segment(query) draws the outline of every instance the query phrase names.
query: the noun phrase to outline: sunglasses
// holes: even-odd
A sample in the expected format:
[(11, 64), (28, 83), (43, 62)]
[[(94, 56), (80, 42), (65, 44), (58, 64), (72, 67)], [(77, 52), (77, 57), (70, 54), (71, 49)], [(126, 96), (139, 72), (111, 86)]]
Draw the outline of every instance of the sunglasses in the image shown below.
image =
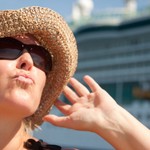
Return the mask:
[(52, 57), (49, 53), (44, 47), (36, 45), (29, 44), (25, 44), (13, 38), (9, 37), (4, 37), (6, 38), (0, 38), (0, 59), (13, 60), (17, 59), (17, 58), (23, 54), (24, 50), (25, 50), (31, 55), (34, 65), (35, 66), (45, 72), (46, 74), (51, 71), (52, 67)]

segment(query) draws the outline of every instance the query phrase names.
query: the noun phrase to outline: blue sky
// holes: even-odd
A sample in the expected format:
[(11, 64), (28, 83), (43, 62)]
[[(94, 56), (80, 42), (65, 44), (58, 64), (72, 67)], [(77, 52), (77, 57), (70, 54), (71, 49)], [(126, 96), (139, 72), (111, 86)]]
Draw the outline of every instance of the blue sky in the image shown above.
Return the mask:
[[(71, 15), (71, 11), (73, 3), (77, 0), (0, 0), (0, 10), (9, 9), (17, 9), (22, 7), (36, 5), (41, 6), (48, 7), (60, 13), (62, 16), (66, 18), (70, 16)], [(96, 11), (101, 10), (107, 8), (122, 7), (124, 4), (124, 0), (94, 0), (94, 10)], [(138, 4), (138, 8), (142, 8), (148, 5), (150, 5), (150, 0), (137, 0)]]

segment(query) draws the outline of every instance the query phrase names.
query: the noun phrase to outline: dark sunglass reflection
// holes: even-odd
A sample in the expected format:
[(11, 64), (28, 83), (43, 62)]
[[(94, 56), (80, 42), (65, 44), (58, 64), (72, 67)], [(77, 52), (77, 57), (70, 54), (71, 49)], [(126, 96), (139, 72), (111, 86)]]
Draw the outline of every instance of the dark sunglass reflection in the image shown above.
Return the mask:
[(10, 37), (5, 37), (7, 38), (0, 38), (0, 59), (12, 60), (16, 59), (20, 56), (21, 56), (24, 50), (27, 50), (30, 54), (33, 60), (35, 66), (45, 72), (46, 74), (51, 71), (52, 67), (52, 57), (48, 51), (43, 47), (42, 46), (29, 44), (25, 44), (15, 39)]

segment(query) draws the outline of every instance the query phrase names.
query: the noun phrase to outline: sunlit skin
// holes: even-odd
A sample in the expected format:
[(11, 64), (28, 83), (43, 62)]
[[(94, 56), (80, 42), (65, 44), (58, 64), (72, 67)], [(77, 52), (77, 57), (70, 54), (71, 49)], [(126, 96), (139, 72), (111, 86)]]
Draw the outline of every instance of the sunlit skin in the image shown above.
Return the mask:
[[(0, 110), (0, 114), (5, 113), (11, 115), (16, 114), (18, 111), (18, 115), (20, 115), (20, 117), (25, 117), (31, 115), (37, 108), (40, 102), (41, 95), (45, 84), (46, 78), (45, 73), (41, 70), (35, 67), (33, 63), (33, 61), (29, 53), (28, 52), (24, 52), (20, 57), (15, 60), (0, 60)], [(27, 37), (21, 38), (23, 37), (17, 37), (17, 39), (27, 44), (36, 44), (34, 39)]]
[(79, 81), (74, 78), (71, 78), (70, 83), (74, 90), (67, 86), (64, 90), (64, 94), (68, 99), (70, 101), (71, 105), (65, 103), (60, 100), (56, 101), (55, 105), (65, 116), (58, 116), (50, 114), (44, 117), (44, 120), (49, 122), (56, 126), (74, 129), (77, 130), (94, 132), (95, 133), (102, 137), (108, 142), (113, 145), (116, 150), (149, 150), (150, 146), (150, 141), (149, 143), (150, 136), (150, 132), (148, 128), (147, 128), (137, 120), (130, 114), (124, 109), (118, 105), (114, 99), (103, 89), (89, 76), (84, 76), (84, 80), (89, 87), (90, 87), (91, 91), (90, 91), (83, 85)]
[[(58, 125), (64, 127), (77, 129), (75, 130), (83, 130), (87, 131), (96, 132), (96, 128), (92, 128), (94, 125), (95, 127), (98, 120), (99, 119), (100, 119), (101, 122), (101, 127), (105, 129), (107, 121), (101, 116), (105, 116), (107, 117), (111, 115), (115, 111), (117, 107), (117, 103), (111, 98), (109, 94), (105, 91), (89, 76), (84, 76), (84, 81), (88, 84), (92, 91), (93, 92), (91, 92), (79, 82), (74, 78), (70, 78), (70, 83), (75, 90), (77, 92), (74, 92), (71, 88), (67, 86), (64, 90), (64, 94), (68, 99), (71, 103), (73, 105), (64, 104), (61, 100), (57, 100), (55, 104), (55, 106), (66, 116), (60, 117), (58, 117), (54, 115), (50, 115), (45, 117), (45, 119), (47, 119), (53, 123), (54, 125)], [(100, 114), (99, 117), (101, 118), (99, 118), (93, 114)], [(104, 102), (104, 98), (108, 100)], [(104, 106), (108, 105), (107, 106), (107, 107)]]
[[(33, 61), (30, 55), (27, 51), (24, 51), (24, 52), (21, 56), (14, 60), (0, 60), (0, 149), (7, 150), (13, 149), (16, 150), (23, 150), (23, 143), (29, 138), (32, 136), (25, 132), (24, 128), (23, 119), (31, 115), (35, 112), (39, 105), (43, 89), (45, 85), (46, 80), (46, 76), (44, 72), (36, 67), (34, 66)], [(38, 42), (31, 36), (16, 36), (18, 37), (13, 37), (21, 41), (26, 44), (38, 44)]]

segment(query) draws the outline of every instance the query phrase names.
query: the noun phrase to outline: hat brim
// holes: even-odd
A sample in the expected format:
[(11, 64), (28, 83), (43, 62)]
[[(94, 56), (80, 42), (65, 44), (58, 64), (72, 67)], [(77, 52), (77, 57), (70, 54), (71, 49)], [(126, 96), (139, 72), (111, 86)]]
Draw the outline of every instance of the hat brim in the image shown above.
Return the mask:
[(49, 113), (49, 111), (52, 106), (54, 102), (61, 93), (64, 87), (68, 82), (70, 78), (74, 73), (76, 69), (78, 55), (76, 41), (74, 36), (71, 30), (67, 24), (64, 20), (59, 14), (52, 10), (48, 8), (39, 7), (35, 6), (33, 7), (28, 7), (17, 10), (13, 10), (1, 11), (0, 14), (1, 21), (0, 24), (0, 38), (5, 37), (10, 37), (18, 35), (22, 35), (28, 33), (34, 35), (38, 42), (50, 52), (53, 56), (53, 64), (52, 71), (48, 74), (46, 84), (44, 89), (39, 107), (35, 113), (31, 116), (26, 119), (31, 123), (31, 127), (33, 128), (38, 125), (41, 125), (43, 121), (42, 120), (43, 116)]

